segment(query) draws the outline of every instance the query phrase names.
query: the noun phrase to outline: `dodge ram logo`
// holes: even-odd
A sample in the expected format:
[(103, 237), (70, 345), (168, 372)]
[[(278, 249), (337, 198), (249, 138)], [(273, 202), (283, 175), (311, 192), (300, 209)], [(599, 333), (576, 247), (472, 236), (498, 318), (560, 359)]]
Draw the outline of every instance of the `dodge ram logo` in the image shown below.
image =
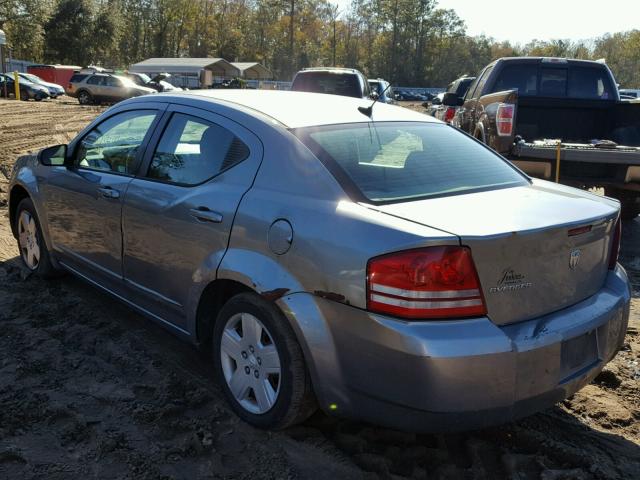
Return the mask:
[(581, 250), (577, 249), (570, 251), (570, 256), (569, 265), (571, 269), (575, 269), (577, 266), (580, 260), (581, 254)]

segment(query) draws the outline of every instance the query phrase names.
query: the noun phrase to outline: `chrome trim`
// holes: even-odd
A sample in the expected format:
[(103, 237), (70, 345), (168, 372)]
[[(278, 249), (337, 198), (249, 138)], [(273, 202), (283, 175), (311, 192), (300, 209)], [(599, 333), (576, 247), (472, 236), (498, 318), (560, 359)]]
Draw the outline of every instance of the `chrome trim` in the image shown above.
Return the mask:
[(435, 299), (442, 298), (462, 298), (479, 296), (480, 294), (479, 289), (457, 290), (425, 292), (412, 290), (408, 290), (396, 288), (380, 284), (372, 283), (371, 286), (371, 291), (392, 295), (400, 297), (419, 299), (427, 299), (431, 298)]
[(371, 294), (371, 301), (411, 309), (426, 309), (449, 308), (456, 308), (478, 306), (482, 305), (482, 300), (478, 298), (476, 299), (472, 299), (453, 301), (436, 301), (432, 302), (426, 301), (419, 301), (417, 302), (388, 297), (381, 295)]

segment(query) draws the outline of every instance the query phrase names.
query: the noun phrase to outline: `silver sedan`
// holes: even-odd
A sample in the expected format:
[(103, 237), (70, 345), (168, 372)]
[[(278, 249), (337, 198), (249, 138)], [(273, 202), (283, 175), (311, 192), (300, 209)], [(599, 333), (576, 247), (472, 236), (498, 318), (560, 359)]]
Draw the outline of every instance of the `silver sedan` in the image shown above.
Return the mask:
[(211, 350), (214, 373), (235, 412), (246, 421), (263, 428), (282, 428), (305, 419), (318, 407), (328, 413), (411, 430), (428, 431), (469, 429), (510, 421), (553, 405), (590, 382), (622, 346), (629, 315), (630, 290), (625, 271), (617, 262), (620, 233), (618, 201), (531, 178), (485, 146), (453, 128), (417, 112), (365, 100), (318, 94), (237, 90), (162, 94), (123, 101), (102, 114), (72, 141), (19, 159), (12, 174), (9, 197), (11, 223), (25, 266), (45, 278), (64, 270), (85, 279), (187, 340)]

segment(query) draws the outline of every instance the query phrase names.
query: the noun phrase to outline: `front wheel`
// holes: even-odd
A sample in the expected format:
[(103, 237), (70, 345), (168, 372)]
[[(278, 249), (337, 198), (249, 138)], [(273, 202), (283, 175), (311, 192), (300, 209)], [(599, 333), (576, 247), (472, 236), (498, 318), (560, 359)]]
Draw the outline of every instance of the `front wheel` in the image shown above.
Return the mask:
[(301, 348), (287, 320), (276, 306), (253, 293), (242, 293), (231, 298), (220, 311), (214, 328), (212, 349), (216, 375), (232, 408), (242, 419), (259, 428), (281, 429), (304, 420), (314, 412), (316, 407), (310, 379)]
[(18, 236), (18, 244), (22, 261), (25, 266), (31, 271), (42, 277), (48, 277), (53, 276), (56, 272), (55, 268), (52, 264), (42, 232), (38, 217), (31, 199), (25, 197), (18, 205), (15, 218), (15, 230)]

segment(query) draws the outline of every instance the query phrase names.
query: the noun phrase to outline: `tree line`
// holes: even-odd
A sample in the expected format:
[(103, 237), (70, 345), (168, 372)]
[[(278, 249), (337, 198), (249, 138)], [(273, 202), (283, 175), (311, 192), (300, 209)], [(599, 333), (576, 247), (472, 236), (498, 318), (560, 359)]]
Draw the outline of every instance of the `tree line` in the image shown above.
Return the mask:
[(258, 61), (272, 70), (278, 80), (290, 80), (296, 70), (310, 66), (346, 66), (360, 69), (370, 77), (383, 77), (394, 84), (443, 87), (462, 74), (474, 75), (491, 60), (504, 56), (537, 55), (594, 59), (605, 58), (620, 84), (628, 88), (640, 88), (640, 30), (628, 31), (577, 42), (562, 40), (536, 40), (524, 45), (496, 41), (486, 36), (468, 36), (464, 21), (452, 10), (439, 8), (436, 0), (354, 0), (343, 11), (327, 0), (0, 0), (0, 27), (5, 31), (13, 58), (39, 62), (103, 66), (121, 68), (150, 57), (221, 57), (231, 61)]

